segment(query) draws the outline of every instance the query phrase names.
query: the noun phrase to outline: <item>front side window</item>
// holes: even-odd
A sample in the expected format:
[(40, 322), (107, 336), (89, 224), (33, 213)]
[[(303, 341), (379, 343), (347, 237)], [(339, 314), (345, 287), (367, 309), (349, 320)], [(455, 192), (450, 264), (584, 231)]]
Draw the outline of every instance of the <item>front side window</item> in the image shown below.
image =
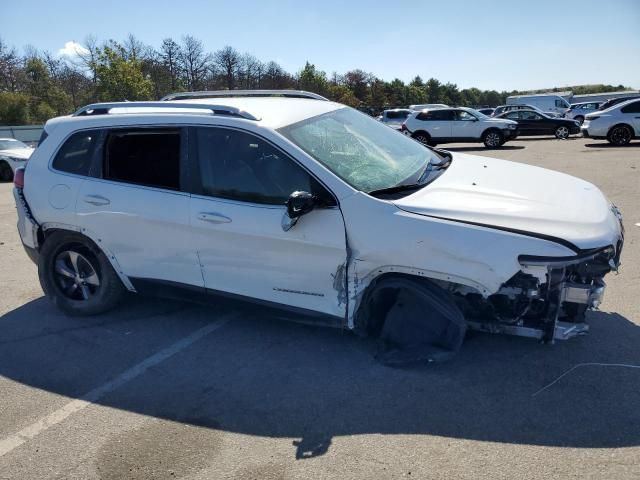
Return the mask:
[(52, 167), (57, 170), (68, 173), (86, 176), (89, 175), (92, 160), (100, 132), (97, 130), (88, 130), (75, 133), (68, 138), (53, 160)]
[(517, 111), (513, 111), (505, 115), (505, 118), (513, 120), (517, 120), (520, 119), (520, 113)]
[(325, 204), (334, 204), (333, 199), (310, 174), (288, 157), (265, 140), (246, 132), (222, 128), (206, 127), (195, 128), (200, 176), (200, 189), (202, 194), (209, 196), (253, 203), (277, 205), (283, 205), (294, 191), (304, 191), (312, 193), (322, 199)]
[[(279, 129), (280, 133), (353, 187), (366, 192), (397, 186), (422, 173), (430, 162), (441, 163), (442, 158), (436, 153), (412, 139), (389, 128), (369, 117), (350, 108), (341, 108)], [(435, 110), (427, 113), (431, 114), (441, 111)], [(453, 111), (443, 111), (452, 115)]]
[(116, 130), (108, 132), (104, 150), (103, 167), (103, 178), (115, 181), (172, 190), (180, 190), (180, 150), (181, 136), (180, 129), (169, 128), (167, 129), (138, 129)]

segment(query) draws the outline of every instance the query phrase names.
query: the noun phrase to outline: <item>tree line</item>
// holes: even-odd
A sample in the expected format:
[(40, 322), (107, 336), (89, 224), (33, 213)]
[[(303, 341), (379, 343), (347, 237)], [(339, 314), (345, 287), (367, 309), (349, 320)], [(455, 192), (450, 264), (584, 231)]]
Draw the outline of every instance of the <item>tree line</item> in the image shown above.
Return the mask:
[[(94, 37), (88, 37), (72, 56), (61, 57), (48, 51), (40, 51), (27, 46), (22, 53), (0, 39), (0, 125), (40, 124), (55, 116), (69, 114), (81, 106), (99, 101), (154, 100), (173, 92), (202, 90), (241, 89), (298, 89), (314, 92), (336, 101), (376, 114), (384, 108), (422, 103), (440, 103), (463, 106), (496, 106), (505, 102), (507, 96), (527, 92), (484, 90), (473, 88), (459, 89), (456, 84), (439, 82), (435, 77), (424, 81), (419, 75), (407, 83), (399, 79), (386, 81), (369, 72), (357, 69), (342, 74), (334, 73), (329, 75), (308, 62), (296, 73), (287, 72), (275, 61), (263, 61), (248, 53), (242, 53), (229, 45), (210, 53), (201, 41), (187, 34), (178, 41), (171, 38), (164, 39), (158, 48), (145, 44), (131, 34), (123, 42), (112, 40), (100, 42)], [(577, 93), (593, 93), (626, 88), (622, 85), (588, 85), (554, 90), (572, 89)]]

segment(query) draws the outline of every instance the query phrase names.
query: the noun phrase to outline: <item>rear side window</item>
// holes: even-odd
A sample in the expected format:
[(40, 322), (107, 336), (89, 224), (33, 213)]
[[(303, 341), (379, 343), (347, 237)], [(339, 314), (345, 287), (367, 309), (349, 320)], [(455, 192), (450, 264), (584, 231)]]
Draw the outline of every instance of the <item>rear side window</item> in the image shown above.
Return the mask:
[(406, 119), (410, 112), (404, 111), (390, 111), (386, 113), (387, 118), (391, 120), (399, 120)]
[(104, 152), (103, 175), (104, 179), (133, 184), (175, 190), (180, 190), (180, 154), (181, 134), (180, 129), (135, 129), (131, 130), (119, 130), (108, 132)]
[(93, 156), (99, 136), (99, 130), (90, 130), (75, 133), (70, 137), (66, 141), (56, 155), (52, 164), (53, 168), (60, 171), (74, 174), (87, 176), (89, 173)]
[(640, 101), (639, 101), (632, 103), (621, 108), (621, 112), (624, 113), (640, 113)]
[(433, 110), (426, 112), (421, 113), (416, 117), (418, 120), (433, 121), (441, 121), (454, 120), (454, 111), (450, 110)]

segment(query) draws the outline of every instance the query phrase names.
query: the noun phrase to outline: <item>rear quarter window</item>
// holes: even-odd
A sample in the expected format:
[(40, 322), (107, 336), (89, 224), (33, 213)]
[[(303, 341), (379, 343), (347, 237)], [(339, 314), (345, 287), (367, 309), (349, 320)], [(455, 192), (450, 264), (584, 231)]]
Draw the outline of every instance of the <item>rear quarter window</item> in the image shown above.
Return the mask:
[(100, 130), (89, 130), (75, 133), (68, 138), (57, 153), (52, 163), (52, 167), (56, 170), (69, 173), (86, 176), (89, 174), (93, 157), (100, 133)]

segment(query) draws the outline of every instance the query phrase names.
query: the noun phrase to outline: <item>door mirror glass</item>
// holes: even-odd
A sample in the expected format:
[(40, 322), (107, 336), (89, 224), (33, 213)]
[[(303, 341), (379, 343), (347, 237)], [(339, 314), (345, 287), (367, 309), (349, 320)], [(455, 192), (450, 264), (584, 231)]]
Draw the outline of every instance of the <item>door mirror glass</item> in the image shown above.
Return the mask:
[(316, 205), (316, 197), (308, 192), (300, 191), (296, 191), (291, 194), (286, 202), (286, 206), (287, 208), (282, 220), (282, 227), (284, 231), (287, 231), (295, 225), (300, 217), (312, 211)]

